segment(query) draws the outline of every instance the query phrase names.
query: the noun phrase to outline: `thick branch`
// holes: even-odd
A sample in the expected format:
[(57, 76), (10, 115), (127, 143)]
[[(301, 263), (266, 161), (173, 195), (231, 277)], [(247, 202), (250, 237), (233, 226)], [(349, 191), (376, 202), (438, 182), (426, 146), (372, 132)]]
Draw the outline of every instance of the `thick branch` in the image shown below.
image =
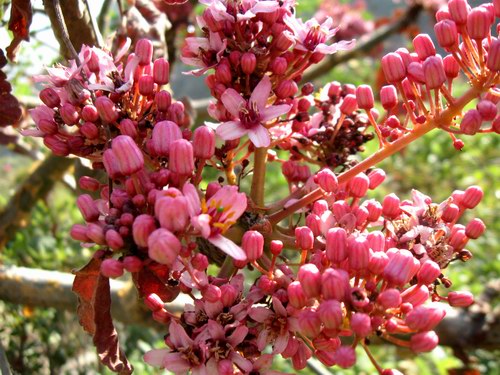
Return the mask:
[[(483, 293), (478, 299), (477, 303), (468, 309), (449, 309), (446, 317), (436, 330), (440, 338), (440, 344), (456, 349), (465, 350), (483, 349), (492, 350), (500, 348), (500, 336), (496, 334), (500, 326), (500, 311), (492, 305), (493, 301), (500, 296), (500, 280), (494, 280), (488, 284)], [(72, 293), (71, 289), (74, 276), (66, 273), (25, 268), (21, 267), (5, 267), (0, 267), (0, 299), (10, 302), (38, 307), (53, 307), (58, 309), (75, 310), (77, 303), (76, 296)], [(150, 316), (151, 314), (143, 308), (131, 283), (111, 280), (112, 312), (115, 319), (126, 323), (150, 326), (156, 325)], [(173, 303), (167, 305), (168, 310), (174, 313), (180, 313), (189, 300), (179, 296)]]
[(416, 21), (420, 12), (424, 8), (419, 4), (410, 6), (403, 15), (395, 21), (376, 30), (369, 36), (364, 39), (359, 40), (356, 47), (346, 52), (342, 52), (331, 55), (326, 58), (321, 62), (313, 66), (306, 70), (301, 81), (307, 82), (327, 73), (336, 66), (354, 58), (366, 55), (366, 54), (383, 41), (392, 35), (400, 31)]
[(75, 159), (66, 158), (50, 155), (46, 159), (39, 163), (35, 170), (32, 173), (19, 187), (2, 212), (0, 212), (0, 249), (4, 247), (9, 240), (14, 236), (18, 228), (22, 226), (22, 223), (28, 220), (32, 209), (40, 199), (45, 198), (52, 189), (57, 181), (60, 181)]

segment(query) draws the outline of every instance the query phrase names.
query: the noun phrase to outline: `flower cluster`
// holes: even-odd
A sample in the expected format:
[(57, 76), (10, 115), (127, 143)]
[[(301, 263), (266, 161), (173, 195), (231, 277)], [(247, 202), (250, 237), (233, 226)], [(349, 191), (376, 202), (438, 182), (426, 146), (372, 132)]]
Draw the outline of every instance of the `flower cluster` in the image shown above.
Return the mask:
[[(191, 119), (182, 103), (161, 87), (169, 82), (169, 63), (164, 59), (153, 60), (152, 42), (139, 39), (132, 54), (126, 45), (116, 57), (98, 48), (84, 47), (70, 67), (57, 67), (38, 79), (48, 86), (39, 93), (43, 104), (31, 112), (37, 128), (26, 133), (43, 137), (45, 143), (56, 155), (77, 155), (87, 158), (108, 177), (107, 182), (86, 175), (79, 180), (80, 187), (89, 192), (76, 200), (86, 224), (76, 224), (70, 233), (76, 240), (101, 247), (101, 275), (114, 279), (128, 270), (154, 319), (168, 326), (167, 347), (146, 352), (145, 361), (178, 374), (191, 373), (250, 374), (266, 372), (276, 354), (291, 360), (296, 371), (302, 369), (313, 355), (327, 366), (352, 367), (356, 361), (356, 345), (364, 347), (380, 373), (397, 373), (380, 367), (368, 350), (369, 338), (374, 335), (417, 352), (431, 351), (439, 342), (434, 329), (446, 314), (442, 302), (463, 308), (474, 302), (470, 292), (444, 291), (453, 285), (444, 272), (451, 263), (471, 259), (466, 243), (481, 236), (486, 226), (477, 218), (465, 226), (458, 222), (464, 212), (478, 205), (484, 194), (477, 185), (455, 193), (439, 204), (416, 190), (408, 201), (389, 193), (381, 202), (368, 197), (385, 180), (385, 172), (374, 165), (435, 128), (450, 132), (457, 150), (464, 146), (455, 134), (500, 133), (499, 100), (500, 42), (490, 31), (500, 12), (499, 2), (471, 8), (465, 0), (452, 0), (437, 13), (436, 38), (448, 55), (440, 57), (429, 35), (419, 34), (414, 40), (415, 53), (401, 48), (382, 57), (381, 66), (388, 84), (378, 91), (383, 115), (375, 107), (375, 96), (370, 86), (329, 82), (317, 92), (311, 82), (299, 86), (303, 71), (329, 54), (350, 47), (351, 42), (329, 43), (337, 30), (331, 19), (302, 21), (295, 16), (294, 1), (259, 1), (201, 0), (206, 7), (197, 20), (203, 35), (186, 39), (181, 60), (196, 67), (194, 75), (208, 74), (205, 80), (215, 100), (207, 110), (216, 121), (191, 129)], [(267, 163), (279, 163), (291, 194), (267, 205), (263, 196)], [(171, 315), (166, 306), (180, 291), (193, 299), (180, 316)], [(352, 157), (376, 136), (379, 150), (361, 162)], [(453, 85), (461, 71), (472, 87), (462, 96), (455, 95)], [(253, 175), (249, 197), (238, 184), (253, 161)], [(207, 169), (220, 173), (219, 178), (201, 183)], [(461, 116), (464, 106), (476, 100), (478, 105)], [(253, 279), (247, 269), (259, 272)]]

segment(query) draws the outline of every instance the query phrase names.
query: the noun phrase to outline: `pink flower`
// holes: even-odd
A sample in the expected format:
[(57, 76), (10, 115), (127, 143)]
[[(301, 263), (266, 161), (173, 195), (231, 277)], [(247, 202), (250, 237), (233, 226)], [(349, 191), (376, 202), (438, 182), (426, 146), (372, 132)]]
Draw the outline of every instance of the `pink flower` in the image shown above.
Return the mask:
[(245, 193), (239, 193), (237, 186), (224, 186), (218, 191), (207, 201), (202, 200), (201, 205), (194, 186), (187, 184), (183, 190), (185, 196), (187, 195), (188, 200), (191, 207), (190, 211), (195, 213), (192, 217), (191, 221), (193, 226), (201, 232), (201, 235), (218, 248), (237, 260), (246, 260), (246, 254), (240, 247), (223, 235), (237, 220), (243, 213), (247, 206), (247, 199)]
[(339, 28), (332, 28), (333, 24), (333, 20), (329, 17), (320, 25), (317, 20), (313, 18), (305, 23), (293, 16), (285, 15), (284, 20), (286, 24), (292, 31), (297, 42), (298, 42), (294, 48), (308, 52), (316, 52), (324, 54), (332, 54), (340, 50), (346, 50), (352, 48), (355, 40), (347, 41), (341, 41), (327, 46), (326, 42), (335, 35)]
[(227, 89), (221, 96), (222, 102), (228, 111), (236, 120), (228, 121), (219, 125), (216, 130), (217, 134), (224, 140), (232, 140), (247, 135), (256, 147), (268, 147), (270, 144), (270, 137), (268, 131), (264, 125), (268, 121), (272, 120), (288, 112), (292, 106), (284, 104), (266, 107), (267, 102), (271, 92), (271, 82), (269, 76), (264, 76), (254, 90), (248, 102), (235, 90), (231, 88)]
[(223, 53), (226, 48), (227, 42), (226, 40), (223, 41), (218, 33), (209, 32), (209, 38), (195, 37), (190, 37), (186, 38), (186, 42), (181, 59), (185, 64), (201, 68), (196, 70), (191, 71), (185, 74), (191, 74), (197, 76), (201, 75), (214, 66), (219, 62)]

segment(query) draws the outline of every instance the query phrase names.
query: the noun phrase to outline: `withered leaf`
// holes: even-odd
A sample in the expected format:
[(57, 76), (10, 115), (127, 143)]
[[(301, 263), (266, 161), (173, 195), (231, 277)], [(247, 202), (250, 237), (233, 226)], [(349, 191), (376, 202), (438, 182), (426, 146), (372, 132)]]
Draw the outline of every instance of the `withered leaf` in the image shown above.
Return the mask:
[(97, 350), (101, 362), (114, 372), (125, 375), (133, 373), (133, 368), (120, 348), (117, 333), (113, 324), (110, 310), (111, 306), (111, 300), (109, 280), (100, 273), (101, 264), (105, 257), (104, 253), (102, 256), (95, 256), (86, 266), (75, 272), (75, 279), (73, 285), (73, 290), (78, 296), (79, 303), (77, 312), (79, 317), (79, 321), (85, 331), (92, 335), (94, 344)]
[(162, 265), (158, 265), (155, 267), (149, 266), (152, 268), (146, 267), (142, 268), (139, 272), (133, 274), (133, 280), (141, 297), (144, 297), (152, 293), (156, 294), (165, 302), (169, 302), (175, 299), (179, 293), (179, 287), (172, 285), (168, 285), (168, 269)]
[(8, 29), (13, 32), (14, 37), (7, 49), (7, 55), (10, 61), (14, 61), (16, 56), (17, 51), (22, 40), (29, 41), (29, 30), (32, 20), (32, 9), (30, 0), (12, 0), (10, 18), (8, 26)]
[(11, 93), (12, 88), (10, 84), (7, 80), (7, 76), (1, 69), (6, 65), (7, 61), (5, 57), (4, 53), (2, 49), (0, 49), (0, 126), (6, 126), (14, 124), (20, 119), (22, 114), (22, 110), (18, 101)]

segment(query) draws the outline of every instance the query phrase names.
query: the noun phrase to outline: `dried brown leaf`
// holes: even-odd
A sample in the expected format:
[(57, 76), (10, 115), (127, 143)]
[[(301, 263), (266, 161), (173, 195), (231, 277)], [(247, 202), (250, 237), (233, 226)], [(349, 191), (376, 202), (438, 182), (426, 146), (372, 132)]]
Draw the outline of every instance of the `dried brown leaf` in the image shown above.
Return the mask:
[(0, 126), (6, 126), (14, 124), (21, 118), (22, 114), (22, 110), (18, 101), (11, 93), (12, 88), (9, 82), (7, 81), (5, 73), (1, 70), (7, 63), (3, 50), (0, 49)]
[(29, 30), (32, 20), (32, 9), (30, 0), (12, 0), (10, 18), (8, 26), (8, 29), (13, 32), (14, 37), (7, 49), (7, 55), (10, 61), (14, 61), (21, 41), (29, 41)]

